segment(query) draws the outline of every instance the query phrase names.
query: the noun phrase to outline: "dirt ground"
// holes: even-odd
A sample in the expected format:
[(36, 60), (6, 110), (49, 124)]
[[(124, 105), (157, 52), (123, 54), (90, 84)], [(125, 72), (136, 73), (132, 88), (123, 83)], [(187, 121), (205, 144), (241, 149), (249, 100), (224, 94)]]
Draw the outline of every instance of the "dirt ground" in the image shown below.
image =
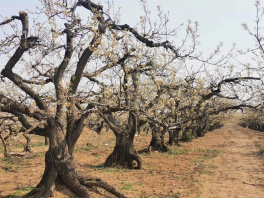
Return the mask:
[[(235, 124), (227, 124), (222, 128), (208, 133), (203, 137), (187, 143), (182, 142), (180, 147), (172, 146), (169, 153), (152, 153), (151, 155), (144, 153), (139, 154), (143, 161), (143, 166), (142, 170), (130, 170), (115, 168), (105, 168), (103, 165), (104, 161), (113, 149), (115, 141), (113, 133), (104, 131), (102, 135), (99, 135), (86, 129), (82, 135), (77, 145), (75, 152), (75, 159), (78, 172), (86, 175), (90, 175), (99, 177), (111, 184), (130, 197), (137, 198), (172, 198), (183, 197), (194, 198), (198, 197), (205, 198), (214, 198), (218, 197), (227, 198), (240, 198), (244, 197), (251, 198), (264, 198), (264, 157), (258, 155), (259, 150), (264, 148), (264, 133), (262, 133), (243, 128)], [(21, 196), (27, 192), (39, 182), (44, 169), (44, 155), (47, 148), (42, 137), (32, 136), (32, 149), (35, 153), (29, 154), (23, 158), (3, 158), (3, 149), (0, 145), (0, 197), (17, 197)], [(139, 134), (135, 139), (135, 147), (139, 151), (147, 148), (151, 138), (151, 134)], [(53, 197), (76, 197), (70, 191), (66, 190), (64, 186), (58, 186)], [(93, 197), (113, 197), (102, 190), (93, 189), (89, 189)]]

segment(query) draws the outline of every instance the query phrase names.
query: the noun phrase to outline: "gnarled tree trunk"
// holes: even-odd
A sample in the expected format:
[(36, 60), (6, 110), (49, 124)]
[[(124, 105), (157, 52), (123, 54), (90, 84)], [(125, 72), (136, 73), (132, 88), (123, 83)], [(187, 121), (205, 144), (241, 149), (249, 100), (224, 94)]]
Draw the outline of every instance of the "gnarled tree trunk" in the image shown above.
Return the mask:
[(209, 127), (208, 116), (205, 117), (201, 119), (202, 120), (197, 121), (197, 129), (196, 134), (197, 132), (197, 137), (201, 137), (204, 136), (207, 131)]
[(165, 128), (161, 131), (160, 132), (160, 128), (158, 125), (157, 127), (155, 123), (149, 123), (152, 131), (152, 138), (149, 146), (148, 149), (149, 152), (157, 150), (157, 151), (162, 152), (166, 152), (168, 151), (168, 147), (165, 144), (164, 138), (167, 131), (167, 129)]
[[(108, 157), (105, 162), (105, 166), (110, 167), (120, 166), (123, 167), (128, 168), (141, 169), (142, 165), (142, 161), (134, 147), (133, 143), (135, 134), (136, 134), (137, 128), (137, 120), (136, 115), (133, 114), (135, 113), (129, 112), (129, 118), (127, 118), (132, 120), (133, 121), (128, 123), (130, 123), (128, 129), (119, 129), (122, 127), (119, 127), (114, 124), (115, 122), (113, 116), (107, 117), (103, 115), (102, 116), (111, 129), (114, 133), (116, 137), (116, 144), (114, 150)], [(136, 162), (136, 166), (132, 163), (135, 161)], [(113, 120), (112, 122), (109, 120)], [(120, 131), (123, 130), (125, 131)]]
[[(76, 174), (74, 159), (72, 154), (69, 150), (68, 145), (72, 139), (66, 139), (63, 132), (63, 127), (59, 122), (52, 118), (48, 118), (49, 129), (49, 148), (45, 156), (45, 170), (41, 180), (37, 186), (31, 191), (23, 197), (37, 198), (42, 197), (49, 197), (52, 193), (55, 188), (56, 183), (59, 181), (61, 182), (76, 194), (81, 197), (90, 197), (85, 187), (86, 186), (92, 187), (93, 186), (97, 186), (102, 188), (109, 192), (118, 197), (125, 197), (114, 188), (110, 186), (105, 182), (97, 178), (89, 178), (85, 179)], [(71, 145), (75, 145), (75, 142), (71, 142)]]
[(79, 183), (76, 171), (75, 172), (73, 157), (69, 153), (66, 139), (63, 133), (63, 129), (61, 125), (55, 119), (49, 118), (48, 121), (49, 126), (48, 130), (49, 134), (49, 148), (45, 156), (45, 170), (41, 180), (37, 186), (30, 192), (23, 197), (47, 197), (51, 194), (54, 189), (55, 185), (57, 179), (61, 180), (64, 184), (79, 196), (84, 197), (90, 197), (84, 187)]
[[(109, 167), (118, 166), (130, 168), (134, 168), (141, 169), (142, 161), (140, 157), (138, 156), (137, 152), (134, 148), (133, 142), (134, 138), (134, 134), (130, 134), (128, 137), (125, 132), (122, 134), (117, 134), (116, 137), (116, 144), (114, 148), (114, 150), (108, 157), (105, 162), (105, 166)], [(136, 166), (132, 163), (135, 161), (137, 163)]]
[(179, 141), (179, 135), (181, 128), (177, 128), (173, 130), (169, 130), (169, 142), (168, 142), (171, 147), (173, 144), (174, 144), (178, 146), (180, 146)]

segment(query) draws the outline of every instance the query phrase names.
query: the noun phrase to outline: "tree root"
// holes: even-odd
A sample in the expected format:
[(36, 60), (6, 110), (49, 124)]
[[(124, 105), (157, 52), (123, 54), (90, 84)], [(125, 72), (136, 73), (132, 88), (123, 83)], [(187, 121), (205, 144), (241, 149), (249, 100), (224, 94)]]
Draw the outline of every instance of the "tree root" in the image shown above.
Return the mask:
[[(57, 164), (59, 167), (55, 166), (57, 167), (52, 166), (50, 167), (46, 167), (42, 178), (38, 185), (31, 191), (23, 197), (26, 198), (40, 198), (38, 197), (47, 198), (51, 196), (55, 188), (56, 182), (60, 181), (65, 185), (73, 192), (77, 195), (84, 198), (89, 198), (91, 197), (88, 193), (87, 189), (84, 187), (99, 187), (114, 195), (119, 198), (126, 198), (126, 196), (121, 193), (116, 189), (115, 188), (99, 178), (90, 178), (86, 179), (82, 177), (78, 177), (76, 172), (74, 168), (70, 168), (71, 163), (64, 163), (66, 162)], [(60, 168), (58, 169), (64, 171), (59, 173), (56, 168)]]
[(22, 197), (27, 198), (36, 198), (43, 197), (47, 198), (51, 195), (55, 188), (55, 180), (57, 176), (57, 171), (53, 169), (47, 169), (49, 170), (45, 170), (44, 175), (42, 178), (42, 179), (38, 185), (31, 191), (24, 196)]
[[(126, 158), (117, 158), (109, 160), (109, 159), (104, 163), (105, 167), (120, 167), (132, 169), (136, 169), (140, 170), (142, 167), (142, 160), (139, 156), (129, 153), (127, 160)], [(133, 167), (133, 161), (136, 161), (137, 165), (136, 167)]]
[(140, 170), (142, 167), (142, 159), (138, 156), (131, 153), (129, 154), (132, 156), (130, 156), (133, 162), (135, 160), (137, 162), (137, 166), (136, 169)]
[(49, 190), (41, 197), (45, 198), (49, 198), (53, 193), (55, 189), (55, 184), (53, 184)]
[(163, 151), (161, 152), (167, 152), (169, 150), (167, 145), (163, 144), (162, 143)]
[[(78, 179), (77, 174), (74, 169), (67, 169), (64, 173), (60, 175), (60, 177), (63, 183), (72, 191), (76, 194), (81, 197), (85, 197), (86, 198), (90, 197), (90, 196), (84, 186), (80, 183)], [(69, 167), (65, 167), (65, 169), (67, 168)]]
[(89, 177), (91, 178), (78, 177), (79, 182), (83, 185), (89, 187), (99, 187), (114, 195), (119, 198), (126, 198), (128, 197), (124, 195), (117, 190), (117, 189), (110, 185), (106, 182), (99, 178)]
[(151, 154), (152, 146), (150, 144), (147, 149), (149, 154)]
[(164, 144), (158, 143), (160, 144), (152, 145), (151, 143), (148, 147), (148, 149), (147, 149), (150, 154), (153, 152), (151, 151), (157, 151), (161, 153), (166, 152), (170, 149), (167, 148), (169, 147)]

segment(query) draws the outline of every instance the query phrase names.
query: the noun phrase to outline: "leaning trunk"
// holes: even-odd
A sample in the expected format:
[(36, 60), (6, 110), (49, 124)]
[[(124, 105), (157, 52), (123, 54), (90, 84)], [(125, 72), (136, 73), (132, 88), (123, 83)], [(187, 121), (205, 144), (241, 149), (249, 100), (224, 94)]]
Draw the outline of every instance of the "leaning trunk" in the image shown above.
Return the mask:
[[(116, 134), (116, 144), (114, 150), (108, 157), (105, 162), (105, 166), (110, 167), (119, 166), (127, 168), (141, 169), (142, 165), (142, 161), (141, 159), (134, 148), (133, 142), (135, 133), (134, 135), (132, 132), (128, 137), (126, 133)], [(135, 161), (136, 163), (136, 164), (134, 163)]]
[(41, 180), (39, 184), (32, 191), (28, 193), (25, 197), (49, 197), (52, 193), (55, 187), (56, 181), (60, 181), (64, 184), (71, 190), (79, 196), (84, 197), (89, 197), (89, 196), (84, 186), (81, 185), (78, 180), (76, 171), (75, 170), (73, 157), (69, 154), (67, 142), (63, 134), (63, 130), (61, 125), (55, 120), (50, 117), (48, 121), (49, 125), (49, 148), (45, 155), (45, 170)]
[[(46, 153), (45, 158), (45, 169), (44, 173), (40, 182), (34, 189), (23, 197), (37, 198), (41, 197), (45, 198), (50, 196), (55, 188), (56, 182), (62, 183), (77, 195), (81, 197), (90, 197), (85, 187), (93, 188), (91, 187), (99, 187), (120, 198), (124, 198), (125, 196), (119, 192), (113, 187), (109, 185), (105, 182), (98, 178), (91, 178), (93, 177), (86, 178), (80, 177), (75, 170), (75, 166), (74, 161), (72, 154), (71, 149), (68, 148), (68, 144), (75, 145), (77, 140), (66, 139), (63, 132), (63, 128), (60, 123), (52, 118), (48, 118), (49, 130), (49, 149)], [(75, 142), (69, 142), (73, 140)]]

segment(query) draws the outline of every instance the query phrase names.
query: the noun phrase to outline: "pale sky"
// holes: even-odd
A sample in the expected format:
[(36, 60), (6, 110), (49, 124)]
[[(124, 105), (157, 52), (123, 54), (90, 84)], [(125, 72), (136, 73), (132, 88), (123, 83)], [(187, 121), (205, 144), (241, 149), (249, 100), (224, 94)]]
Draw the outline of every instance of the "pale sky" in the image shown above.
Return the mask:
[[(199, 30), (201, 44), (198, 49), (207, 55), (214, 50), (216, 45), (222, 42), (224, 43), (223, 54), (227, 53), (234, 43), (236, 43), (238, 49), (254, 48), (254, 42), (252, 37), (242, 28), (241, 24), (245, 22), (247, 24), (251, 27), (255, 26), (254, 22), (256, 17), (255, 0), (148, 0), (149, 4), (149, 9), (152, 10), (153, 20), (158, 19), (155, 18), (157, 7), (157, 5), (161, 5), (164, 12), (170, 11), (170, 25), (173, 29), (183, 23), (186, 25), (188, 20), (198, 21), (200, 25)], [(140, 0), (113, 0), (116, 8), (121, 7), (122, 18), (121, 25), (126, 23), (132, 26), (136, 25), (140, 18), (143, 14), (143, 10), (141, 8)], [(26, 10), (27, 8), (34, 9), (34, 6), (39, 3), (37, 0), (0, 0), (0, 15), (10, 17), (13, 15), (18, 15), (19, 10)], [(1, 63), (0, 66), (0, 72), (6, 63), (6, 57), (0, 56)], [(82, 8), (78, 8), (78, 12), (86, 12), (88, 11)], [(245, 62), (249, 62), (251, 58), (243, 57)], [(3, 39), (3, 35), (0, 28), (0, 38)], [(259, 1), (264, 5), (264, 0)], [(181, 30), (184, 31), (184, 25)], [(100, 1), (104, 2), (107, 0), (102, 0)]]
[[(255, 0), (161, 0), (148, 0), (150, 9), (153, 15), (153, 19), (155, 19), (156, 6), (160, 4), (165, 12), (170, 11), (170, 23), (171, 27), (177, 27), (182, 23), (186, 24), (188, 20), (198, 21), (200, 25), (199, 32), (201, 45), (199, 50), (206, 51), (212, 51), (219, 42), (223, 41), (226, 49), (230, 49), (233, 43), (237, 43), (238, 48), (246, 49), (253, 46), (253, 40), (243, 29), (241, 25), (244, 22), (250, 25), (251, 27), (254, 26), (254, 22), (256, 14), (255, 5)], [(143, 14), (140, 3), (140, 0), (113, 0), (116, 7), (121, 7), (122, 17), (122, 23), (126, 23), (133, 26), (139, 21), (139, 17)], [(24, 10), (27, 8), (32, 8), (39, 2), (36, 0), (0, 0), (0, 10), (1, 16), (8, 16), (17, 15), (20, 10)], [(264, 0), (260, 2), (264, 4)], [(0, 30), (0, 32), (0, 38), (2, 35)], [(106, 0), (100, 0), (103, 2)]]

